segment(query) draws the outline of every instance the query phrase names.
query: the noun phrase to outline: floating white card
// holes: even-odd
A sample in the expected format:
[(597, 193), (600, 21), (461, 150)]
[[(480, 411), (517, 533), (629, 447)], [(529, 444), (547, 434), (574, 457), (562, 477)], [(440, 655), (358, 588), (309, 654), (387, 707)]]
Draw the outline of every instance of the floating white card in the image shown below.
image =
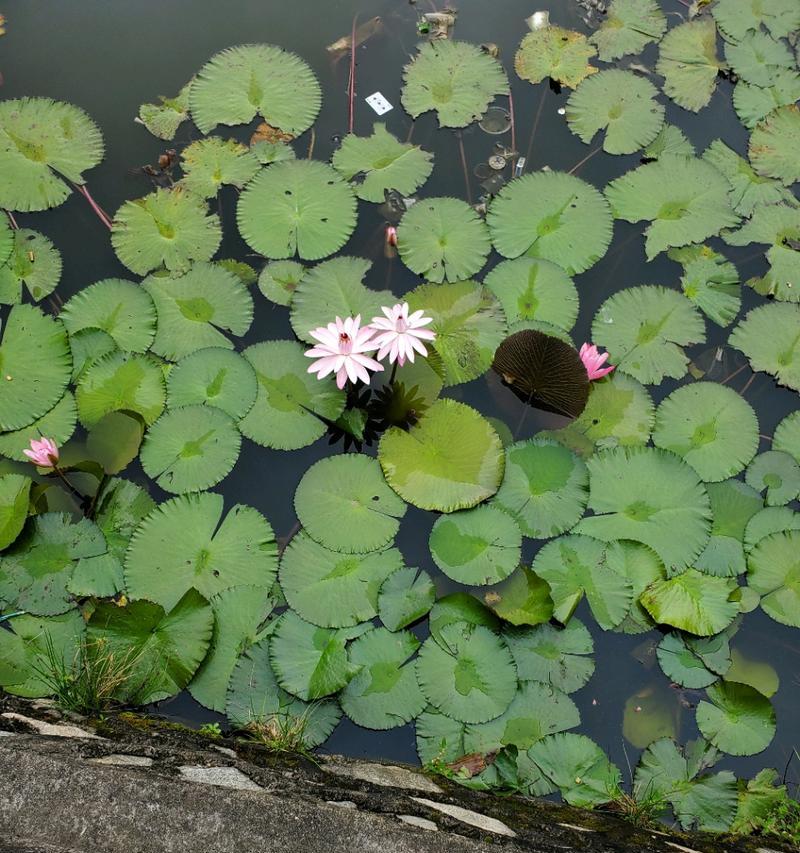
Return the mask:
[(388, 101), (380, 92), (376, 92), (365, 98), (365, 100), (370, 106), (379, 116), (384, 114), (393, 109), (392, 105)]

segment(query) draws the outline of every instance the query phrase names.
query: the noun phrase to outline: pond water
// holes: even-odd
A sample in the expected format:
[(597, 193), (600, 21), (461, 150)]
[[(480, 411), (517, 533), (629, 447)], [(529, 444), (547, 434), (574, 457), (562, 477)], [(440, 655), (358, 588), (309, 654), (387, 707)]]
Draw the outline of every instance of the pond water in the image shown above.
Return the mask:
[[(8, 33), (0, 41), (1, 97), (45, 96), (82, 106), (101, 127), (107, 147), (103, 162), (85, 175), (95, 199), (111, 214), (127, 199), (143, 196), (153, 188), (141, 169), (169, 146), (132, 121), (140, 104), (177, 91), (215, 51), (248, 41), (275, 44), (297, 53), (312, 67), (322, 86), (323, 106), (315, 124), (314, 159), (329, 160), (347, 129), (349, 57), (333, 60), (325, 47), (349, 32), (354, 14), (361, 22), (378, 14), (384, 26), (357, 50), (354, 130), (365, 135), (378, 120), (400, 139), (409, 139), (435, 155), (435, 169), (421, 192), (427, 197), (452, 196), (476, 202), (484, 192), (478, 174), (498, 143), (511, 146), (511, 132), (490, 136), (475, 123), (459, 131), (438, 128), (433, 112), (413, 121), (399, 103), (403, 69), (416, 49), (418, 15), (430, 9), (422, 0), (415, 6), (396, 0), (301, 0), (292, 4), (258, 0), (139, 2), (39, 0), (36, 4), (7, 3)], [(496, 43), (513, 91), (516, 149), (527, 158), (526, 172), (547, 168), (571, 172), (600, 188), (639, 164), (640, 154), (612, 156), (582, 143), (570, 130), (561, 112), (571, 91), (523, 81), (513, 73), (513, 55), (527, 30), (525, 19), (536, 9), (549, 9), (552, 23), (589, 33), (583, 8), (565, 0), (505, 0), (501, 3), (460, 0), (455, 34), (459, 40)], [(653, 651), (662, 633), (629, 635), (600, 631), (584, 600), (575, 613), (594, 632), (596, 673), (573, 697), (582, 715), (578, 731), (594, 739), (626, 775), (640, 753), (622, 734), (625, 706), (667, 707), (680, 743), (698, 736), (693, 709), (704, 692), (675, 688), (661, 671)], [(780, 624), (758, 609), (745, 617), (731, 644), (745, 658), (772, 666), (781, 683), (772, 700), (778, 720), (777, 735), (763, 752), (747, 757), (723, 756), (717, 766), (748, 778), (764, 767), (774, 767), (793, 784), (800, 778), (800, 762), (790, 760), (800, 741), (797, 710), (800, 697), (800, 644), (796, 630)], [(292, 495), (311, 463), (344, 449), (323, 439), (291, 453), (267, 449), (245, 440), (236, 467), (216, 489), (230, 506), (241, 502), (257, 508), (270, 521), (280, 542), (297, 529)], [(116, 258), (106, 230), (77, 192), (64, 205), (46, 212), (16, 215), (21, 225), (42, 231), (63, 255), (64, 273), (57, 292), (63, 302), (88, 284), (106, 277), (134, 278)], [(591, 339), (591, 321), (601, 304), (614, 292), (643, 283), (679, 287), (680, 267), (663, 252), (648, 262), (644, 252), (643, 226), (616, 219), (612, 244), (601, 261), (576, 277), (581, 309), (571, 335), (576, 344)], [(517, 440), (564, 425), (566, 419), (524, 405), (490, 371), (473, 381), (445, 389), (445, 394), (507, 424)], [(390, 288), (398, 298), (421, 281), (397, 258), (384, 257), (384, 218), (377, 206), (360, 201), (358, 226), (343, 251), (372, 261), (365, 283), (375, 289)], [(726, 348), (722, 377), (742, 368), (729, 383), (757, 410), (762, 451), (767, 450), (776, 425), (797, 406), (797, 393), (779, 385), (767, 373), (753, 373), (742, 353)], [(731, 107), (731, 82), (721, 79), (708, 107), (695, 116), (664, 97), (667, 122), (681, 127), (699, 153), (716, 137), (745, 154), (748, 135)], [(417, 762), (413, 723), (387, 731), (361, 729), (344, 717), (322, 749), (351, 755)], [(428, 542), (436, 514), (409, 507), (396, 540), (408, 566), (421, 566), (433, 576), (438, 597), (460, 587), (439, 572), (431, 559)], [(236, 342), (237, 350), (266, 339), (294, 339), (287, 309), (266, 301), (254, 289), (255, 317), (247, 334)], [(225, 237), (217, 255), (262, 264), (235, 229), (236, 191), (226, 186), (218, 200)], [(760, 246), (732, 247), (713, 237), (708, 243), (735, 262), (741, 281), (763, 273), (767, 266)], [(208, 711), (184, 693), (157, 706), (158, 713), (194, 725), (225, 718)], [(730, 331), (706, 321), (707, 341), (688, 350), (695, 363), (709, 365), (718, 346), (724, 346)], [(160, 501), (171, 497), (146, 477), (136, 461), (124, 473)], [(379, 90), (395, 107), (379, 120), (363, 98)], [(656, 403), (692, 377), (648, 387)], [(742, 287), (742, 315), (765, 300), (750, 288)], [(678, 0), (662, 0), (671, 26), (687, 10)], [(189, 121), (178, 129), (175, 148), (201, 136)], [(651, 43), (635, 61), (650, 69), (655, 63), (658, 49)], [(525, 538), (522, 559), (531, 561), (543, 542)], [(308, 131), (293, 144), (299, 157), (305, 156), (311, 142)], [(247, 140), (250, 128), (221, 128), (216, 132)], [(422, 639), (428, 634), (425, 619), (412, 629)], [(502, 259), (494, 252), (479, 279)]]

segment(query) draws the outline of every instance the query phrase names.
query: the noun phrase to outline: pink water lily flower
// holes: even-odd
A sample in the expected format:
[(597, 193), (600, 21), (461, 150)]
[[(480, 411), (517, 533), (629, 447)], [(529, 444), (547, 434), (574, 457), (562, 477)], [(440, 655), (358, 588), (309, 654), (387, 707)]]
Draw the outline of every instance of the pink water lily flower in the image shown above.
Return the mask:
[(425, 317), (423, 311), (419, 310), (409, 315), (409, 303), (395, 304), (392, 308), (382, 307), (383, 317), (374, 317), (371, 325), (376, 333), (375, 341), (379, 348), (377, 358), (382, 359), (388, 354), (390, 363), (397, 362), (400, 367), (404, 365), (406, 358), (413, 364), (415, 357), (415, 351), (424, 357), (427, 356), (427, 350), (422, 341), (433, 341), (436, 336), (434, 332), (424, 328), (433, 321), (431, 317)]
[(23, 452), (33, 463), (41, 467), (53, 468), (57, 464), (59, 457), (58, 445), (51, 439), (42, 436), (41, 440), (30, 439), (30, 449), (24, 449)]
[(308, 367), (308, 373), (317, 373), (317, 378), (321, 379), (332, 373), (336, 374), (337, 388), (342, 389), (348, 379), (355, 383), (358, 379), (368, 384), (370, 380), (369, 371), (380, 371), (384, 369), (380, 363), (365, 354), (376, 350), (378, 345), (372, 338), (374, 331), (370, 326), (360, 327), (361, 317), (357, 315), (343, 320), (337, 316), (335, 322), (308, 332), (319, 344), (305, 352), (305, 356), (317, 359)]
[(589, 381), (599, 379), (612, 372), (616, 368), (613, 365), (603, 366), (609, 356), (608, 352), (600, 353), (595, 344), (584, 343), (579, 352), (580, 357), (587, 370)]

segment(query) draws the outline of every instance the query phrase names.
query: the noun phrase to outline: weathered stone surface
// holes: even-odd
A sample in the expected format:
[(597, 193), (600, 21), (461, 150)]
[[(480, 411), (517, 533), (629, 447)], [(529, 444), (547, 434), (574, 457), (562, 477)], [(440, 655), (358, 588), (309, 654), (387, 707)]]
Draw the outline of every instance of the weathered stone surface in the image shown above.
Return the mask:
[(424, 818), (412, 815), (398, 814), (397, 816), (400, 821), (409, 825), (422, 829), (432, 831), (438, 831), (438, 827), (435, 822)]
[(59, 724), (52, 724), (45, 721), (13, 712), (3, 712), (2, 717), (11, 721), (19, 722), (31, 727), (41, 735), (51, 737), (96, 739), (98, 735), (73, 725)]
[(420, 804), (441, 812), (462, 822), (489, 832), (508, 837), (516, 837), (517, 833), (501, 821), (474, 811), (455, 805), (437, 802), (424, 798), (412, 797), (411, 799)]
[(91, 759), (91, 763), (96, 764), (112, 766), (124, 766), (151, 767), (154, 763), (153, 759), (145, 756), (118, 754), (112, 754)]
[(338, 758), (327, 760), (324, 766), (326, 770), (337, 775), (344, 776), (381, 786), (398, 788), (420, 792), (439, 794), (443, 793), (441, 788), (425, 776), (421, 774), (399, 766), (374, 763), (351, 761), (344, 761)]
[(260, 791), (262, 787), (255, 783), (247, 776), (236, 768), (231, 767), (182, 766), (179, 769), (181, 776), (189, 781), (202, 784), (241, 790)]

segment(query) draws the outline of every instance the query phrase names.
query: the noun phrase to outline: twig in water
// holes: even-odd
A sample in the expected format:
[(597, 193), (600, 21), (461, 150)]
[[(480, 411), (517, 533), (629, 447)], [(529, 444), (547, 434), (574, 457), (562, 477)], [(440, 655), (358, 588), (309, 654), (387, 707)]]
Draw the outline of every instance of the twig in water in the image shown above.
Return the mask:
[(312, 159), (316, 136), (315, 129), (312, 125), (310, 139), (307, 154), (307, 159)]
[(531, 153), (535, 136), (537, 131), (548, 89), (546, 85), (543, 88), (530, 137), (526, 154), (526, 162), (530, 162)]
[(472, 198), (468, 172), (462, 134), (459, 129), (456, 133), (458, 140), (461, 161), (465, 184), (465, 189), (468, 203), (472, 205)]
[(730, 374), (720, 382), (721, 386), (725, 384), (734, 378), (748, 366), (746, 363)]
[(513, 96), (510, 87), (509, 89), (508, 99), (509, 105), (510, 126), (511, 134), (511, 147), (512, 151), (516, 151), (516, 139), (515, 116)]
[(349, 114), (348, 132), (352, 134), (354, 125), (354, 103), (355, 81), (355, 61), (356, 39), (356, 26), (358, 15), (356, 14), (353, 19), (351, 37), (349, 88)]
[(756, 378), (757, 374), (753, 372), (753, 375), (749, 378), (747, 382), (744, 386), (739, 392), (741, 396), (744, 396), (750, 386)]
[(85, 198), (94, 212), (107, 228), (112, 229), (112, 220), (108, 215), (96, 202), (91, 195), (86, 185), (81, 185), (73, 183), (73, 187)]
[(8, 210), (5, 210), (6, 215), (13, 230), (19, 230), (19, 226), (12, 212)]
[(568, 174), (572, 175), (580, 168), (590, 159), (602, 149), (601, 147), (596, 147), (598, 148), (593, 149), (589, 154), (577, 163), (569, 170)]

